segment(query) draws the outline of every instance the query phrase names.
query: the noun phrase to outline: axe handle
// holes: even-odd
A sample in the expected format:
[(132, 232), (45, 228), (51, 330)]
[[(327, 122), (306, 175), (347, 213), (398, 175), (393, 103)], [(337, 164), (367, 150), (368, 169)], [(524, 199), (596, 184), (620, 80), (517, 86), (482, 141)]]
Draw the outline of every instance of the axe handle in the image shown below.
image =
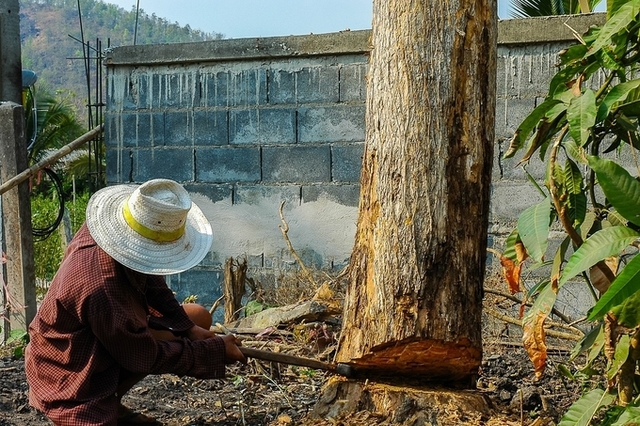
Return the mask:
[(240, 351), (246, 356), (257, 359), (291, 365), (301, 366), (310, 368), (330, 371), (335, 372), (336, 366), (328, 363), (312, 359), (289, 355), (239, 346)]

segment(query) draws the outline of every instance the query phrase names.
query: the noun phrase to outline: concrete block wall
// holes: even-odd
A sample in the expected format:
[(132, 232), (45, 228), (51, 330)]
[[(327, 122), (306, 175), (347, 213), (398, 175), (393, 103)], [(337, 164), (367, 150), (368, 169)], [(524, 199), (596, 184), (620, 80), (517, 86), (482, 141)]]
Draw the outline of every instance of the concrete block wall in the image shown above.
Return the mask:
[[(337, 269), (347, 264), (353, 243), (359, 193), (359, 180), (365, 130), (364, 124), (369, 31), (348, 31), (334, 34), (214, 41), (201, 43), (116, 47), (107, 54), (106, 136), (107, 140), (107, 183), (142, 182), (159, 176), (182, 182), (213, 224), (214, 242), (211, 253), (196, 269), (168, 278), (179, 298), (196, 293), (203, 304), (211, 304), (219, 295), (225, 258), (247, 257), (250, 266), (249, 275), (277, 283), (280, 276), (296, 266), (280, 232), (279, 204), (283, 203), (291, 241), (308, 266)], [(591, 25), (604, 23), (602, 13), (569, 17), (500, 21), (499, 26), (495, 153), (489, 243), (500, 249), (521, 212), (541, 199), (521, 168), (514, 167), (520, 158), (501, 159), (518, 124), (546, 95), (549, 81), (556, 71), (557, 52), (575, 42), (569, 26), (581, 34)], [(543, 163), (535, 157), (526, 169), (535, 179), (544, 176)]]
[(107, 56), (107, 104), (105, 118), (107, 153), (107, 180), (109, 184), (132, 182), (139, 183), (158, 177), (174, 179), (184, 185), (213, 224), (214, 242), (211, 253), (197, 268), (168, 278), (179, 299), (195, 293), (202, 303), (211, 305), (219, 296), (223, 265), (228, 257), (249, 259), (249, 276), (275, 285), (282, 275), (296, 266), (280, 230), (279, 207), (284, 202), (283, 214), (290, 228), (288, 235), (297, 252), (308, 266), (338, 270), (346, 265), (352, 248), (359, 193), (361, 158), (364, 145), (365, 85), (369, 31), (358, 31), (323, 35), (261, 39), (232, 40), (176, 45), (122, 47), (113, 49)]

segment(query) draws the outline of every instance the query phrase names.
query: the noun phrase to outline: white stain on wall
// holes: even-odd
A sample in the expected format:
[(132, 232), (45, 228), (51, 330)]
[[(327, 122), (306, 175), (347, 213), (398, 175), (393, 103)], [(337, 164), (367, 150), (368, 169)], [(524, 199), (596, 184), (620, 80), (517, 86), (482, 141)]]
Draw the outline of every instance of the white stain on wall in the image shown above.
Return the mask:
[[(279, 216), (280, 199), (276, 197), (258, 199), (258, 204), (231, 204), (230, 200), (214, 202), (202, 194), (191, 193), (193, 202), (199, 206), (212, 224), (214, 239), (211, 252), (217, 253), (220, 259), (242, 256), (258, 256), (262, 255), (266, 258), (279, 257), (282, 250), (287, 250), (287, 246), (279, 227), (282, 223)], [(296, 251), (311, 250), (321, 255), (323, 259), (332, 259), (339, 263), (346, 263), (351, 253), (356, 229), (357, 207), (344, 206), (324, 197), (320, 197), (317, 201), (309, 202), (294, 206), (285, 204), (284, 217), (289, 226), (288, 236)]]

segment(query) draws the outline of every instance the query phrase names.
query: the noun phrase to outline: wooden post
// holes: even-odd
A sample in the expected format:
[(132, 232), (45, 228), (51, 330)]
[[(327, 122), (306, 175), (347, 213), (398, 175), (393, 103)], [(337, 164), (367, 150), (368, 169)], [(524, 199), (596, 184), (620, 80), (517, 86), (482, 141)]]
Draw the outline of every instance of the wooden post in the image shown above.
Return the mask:
[[(35, 290), (35, 272), (33, 258), (33, 241), (31, 219), (31, 211), (28, 181), (24, 181), (15, 188), (2, 195), (2, 214), (5, 243), (4, 248), (7, 258), (5, 279), (8, 287), (9, 317), (11, 329), (27, 330), (28, 325), (34, 317), (37, 309)], [(6, 181), (27, 168), (26, 142), (24, 132), (24, 112), (22, 106), (11, 102), (0, 103), (0, 165), (0, 180)]]
[(22, 74), (20, 38), (19, 17), (19, 0), (0, 0), (0, 102), (5, 101), (9, 101), (21, 103), (22, 95)]

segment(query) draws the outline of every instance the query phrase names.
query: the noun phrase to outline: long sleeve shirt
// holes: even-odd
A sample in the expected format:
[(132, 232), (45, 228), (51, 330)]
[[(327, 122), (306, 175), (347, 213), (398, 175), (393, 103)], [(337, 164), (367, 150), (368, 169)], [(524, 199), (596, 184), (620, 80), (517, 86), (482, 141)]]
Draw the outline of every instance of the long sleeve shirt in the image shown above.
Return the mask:
[[(179, 335), (194, 325), (185, 313), (162, 277), (135, 272), (116, 262), (97, 246), (84, 224), (69, 246), (64, 259), (29, 329), (30, 339), (26, 355), (25, 366), (30, 389), (30, 403), (58, 424), (81, 425), (101, 425), (116, 424), (118, 397), (115, 393), (121, 377), (132, 374), (157, 374), (170, 373), (201, 378), (219, 378), (224, 376), (225, 354), (224, 342), (218, 337), (197, 341), (186, 339), (167, 341), (153, 339), (149, 329), (150, 323), (158, 323)], [(161, 318), (152, 317), (150, 312), (159, 313)]]

